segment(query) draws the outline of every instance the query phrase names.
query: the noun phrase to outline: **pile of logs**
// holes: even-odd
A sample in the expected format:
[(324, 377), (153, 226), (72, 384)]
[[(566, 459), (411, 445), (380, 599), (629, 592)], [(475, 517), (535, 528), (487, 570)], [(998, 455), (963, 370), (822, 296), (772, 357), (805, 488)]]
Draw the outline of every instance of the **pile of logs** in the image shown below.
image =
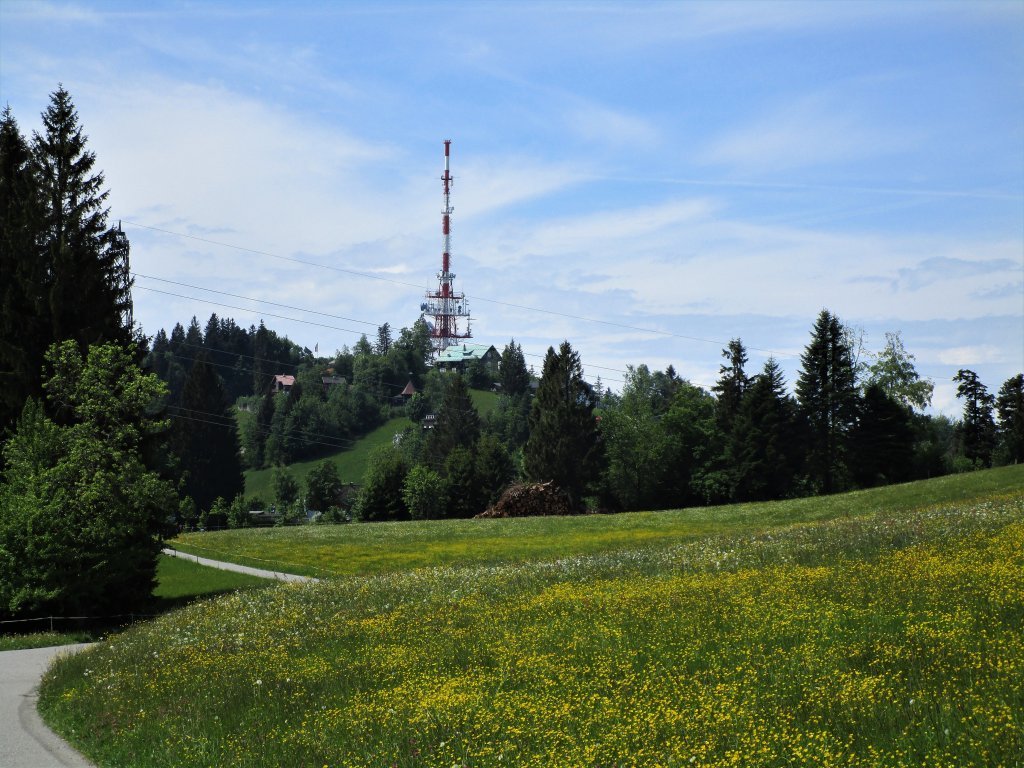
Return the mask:
[(506, 490), (496, 504), (477, 516), (479, 518), (502, 518), (535, 516), (568, 515), (573, 514), (572, 505), (567, 494), (549, 481), (545, 483), (522, 483), (513, 485)]

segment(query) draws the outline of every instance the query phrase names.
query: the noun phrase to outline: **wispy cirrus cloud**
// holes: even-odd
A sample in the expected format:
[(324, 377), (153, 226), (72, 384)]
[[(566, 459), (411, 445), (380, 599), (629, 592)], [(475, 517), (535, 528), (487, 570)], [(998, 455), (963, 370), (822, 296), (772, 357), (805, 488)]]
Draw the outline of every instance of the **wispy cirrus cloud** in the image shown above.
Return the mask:
[[(1008, 258), (986, 258), (968, 259), (956, 256), (938, 256), (925, 259), (909, 267), (898, 269), (897, 285), (904, 290), (915, 291), (941, 281), (960, 281), (980, 276), (1007, 275), (1020, 272), (1022, 263)], [(979, 298), (998, 298), (1008, 295), (1001, 291), (993, 293), (991, 288), (987, 287), (978, 290)]]
[(819, 167), (897, 152), (912, 145), (914, 136), (895, 132), (892, 125), (881, 127), (878, 122), (841, 103), (836, 97), (826, 94), (812, 94), (784, 103), (713, 140), (698, 155), (699, 161), (707, 165), (725, 166), (746, 173), (760, 173), (811, 167)]

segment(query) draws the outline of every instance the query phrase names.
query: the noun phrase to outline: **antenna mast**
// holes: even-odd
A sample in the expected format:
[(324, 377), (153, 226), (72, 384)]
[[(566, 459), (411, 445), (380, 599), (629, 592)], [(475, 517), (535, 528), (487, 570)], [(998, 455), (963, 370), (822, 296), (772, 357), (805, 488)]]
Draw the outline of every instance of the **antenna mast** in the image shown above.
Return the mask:
[[(450, 202), (450, 194), (454, 179), (450, 173), (449, 161), (451, 140), (444, 140), (444, 153), (443, 194), (442, 226), (443, 242), (442, 269), (437, 275), (439, 281), (437, 290), (426, 294), (426, 300), (421, 305), (421, 312), (434, 318), (431, 329), (432, 350), (435, 357), (446, 348), (462, 339), (471, 338), (469, 309), (464, 294), (453, 289), (455, 274), (451, 272), (451, 215), (454, 210)], [(465, 332), (459, 332), (459, 320), (465, 318)]]

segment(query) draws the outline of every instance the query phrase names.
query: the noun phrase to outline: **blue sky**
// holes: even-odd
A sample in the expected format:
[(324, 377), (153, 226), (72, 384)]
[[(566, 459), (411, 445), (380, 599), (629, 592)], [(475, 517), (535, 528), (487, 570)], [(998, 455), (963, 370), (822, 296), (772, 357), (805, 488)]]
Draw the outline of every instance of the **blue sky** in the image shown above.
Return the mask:
[[(322, 353), (349, 345), (378, 324), (411, 325), (440, 265), (442, 139), (453, 139), (453, 269), (471, 304), (475, 340), (501, 346), (514, 335), (538, 368), (544, 350), (566, 338), (580, 351), (588, 377), (618, 387), (627, 364), (674, 368), (697, 384), (713, 384), (724, 344), (739, 336), (750, 349), (750, 373), (775, 353), (793, 383), (814, 319), (823, 307), (863, 332), (868, 352), (882, 349), (885, 331), (900, 331), (921, 372), (935, 381), (934, 411), (958, 414), (951, 378), (959, 367), (974, 368), (992, 391), (1024, 368), (1024, 3), (739, 3), (28, 3), (0, 0), (0, 102), (9, 103), (24, 132), (32, 133), (58, 81), (70, 90), (110, 191), (110, 212), (132, 239), (136, 315), (147, 333), (214, 312), (248, 325), (259, 320)], [(346, 318), (282, 309), (200, 290), (224, 291)]]

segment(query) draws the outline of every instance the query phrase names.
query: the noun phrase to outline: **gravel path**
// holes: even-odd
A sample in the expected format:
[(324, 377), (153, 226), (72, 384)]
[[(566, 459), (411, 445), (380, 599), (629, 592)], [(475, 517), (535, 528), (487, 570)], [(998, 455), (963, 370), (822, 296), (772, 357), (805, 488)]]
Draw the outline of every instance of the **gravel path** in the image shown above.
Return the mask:
[(41, 677), (57, 654), (76, 652), (89, 644), (63, 646), (0, 652), (0, 766), (7, 768), (47, 768), (65, 766), (92, 766), (89, 762), (48, 728), (37, 713), (36, 705)]
[(255, 576), (270, 579), (274, 579), (287, 582), (316, 582), (320, 580), (313, 577), (260, 569), (242, 565), (208, 559), (185, 553), (165, 547), (162, 554), (183, 559), (206, 566)]

